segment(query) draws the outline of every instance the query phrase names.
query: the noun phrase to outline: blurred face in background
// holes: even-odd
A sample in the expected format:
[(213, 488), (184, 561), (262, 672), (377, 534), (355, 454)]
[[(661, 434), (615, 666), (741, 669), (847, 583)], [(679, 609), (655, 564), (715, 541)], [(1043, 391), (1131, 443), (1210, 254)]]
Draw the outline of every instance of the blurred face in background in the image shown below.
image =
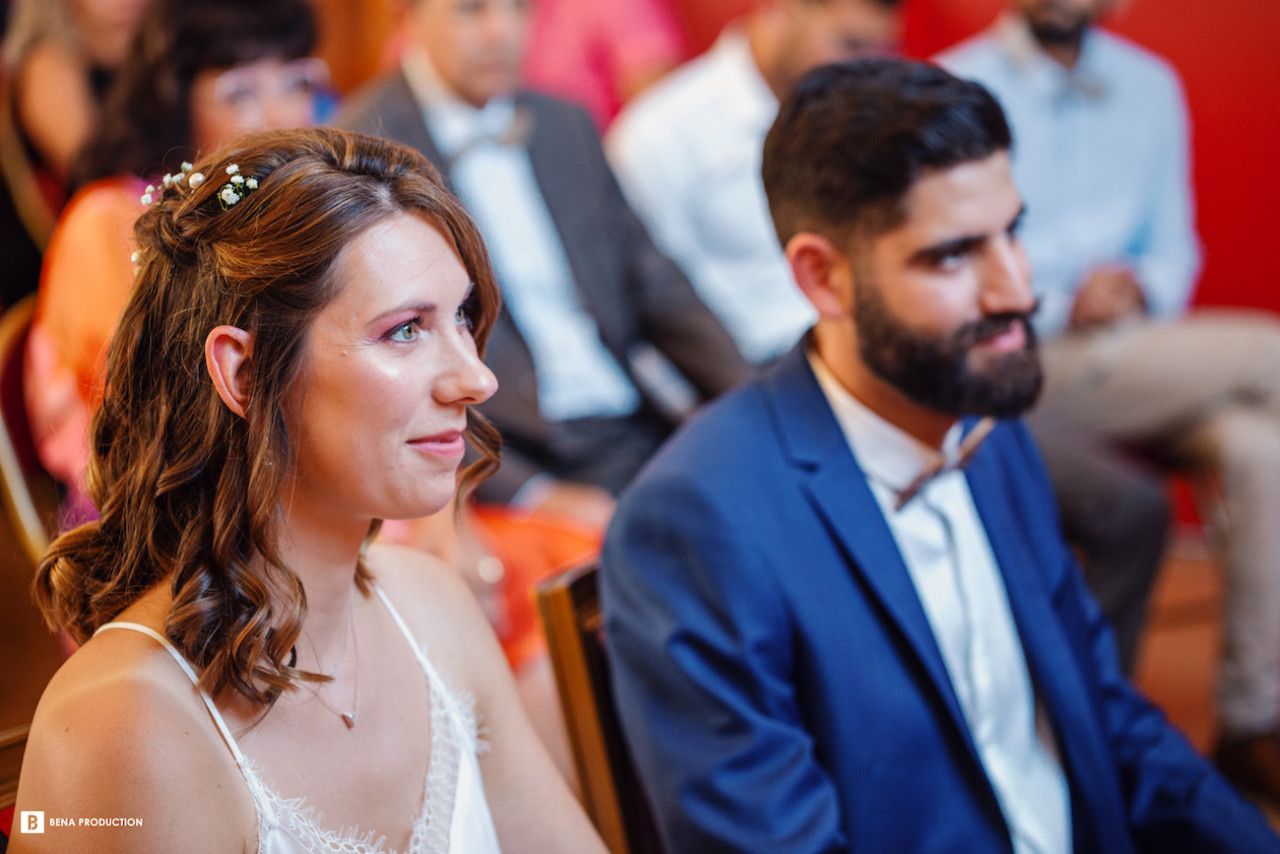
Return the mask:
[(328, 86), (328, 70), (323, 60), (311, 56), (293, 60), (266, 59), (226, 69), (208, 69), (198, 73), (193, 84), (191, 100), (193, 138), (197, 150), (203, 153), (211, 152), (244, 133), (255, 130), (289, 129), (308, 125), (314, 122), (317, 95)]
[(1078, 43), (1087, 29), (1103, 14), (1116, 5), (1116, 0), (1015, 0), (1015, 5), (1024, 15), (1037, 39), (1044, 43), (1066, 45)]
[(778, 76), (789, 86), (809, 71), (823, 64), (847, 61), (871, 55), (883, 55), (895, 52), (898, 41), (900, 25), (898, 9), (872, 0), (780, 0), (776, 6), (775, 16), (778, 21)]
[(94, 64), (110, 68), (116, 67), (124, 61), (140, 15), (146, 4), (146, 0), (71, 0), (72, 15), (84, 49)]
[(519, 87), (531, 6), (530, 0), (416, 0), (409, 13), (408, 25), (414, 43), (426, 51), (441, 79), (458, 97), (479, 108), (493, 98), (511, 95)]

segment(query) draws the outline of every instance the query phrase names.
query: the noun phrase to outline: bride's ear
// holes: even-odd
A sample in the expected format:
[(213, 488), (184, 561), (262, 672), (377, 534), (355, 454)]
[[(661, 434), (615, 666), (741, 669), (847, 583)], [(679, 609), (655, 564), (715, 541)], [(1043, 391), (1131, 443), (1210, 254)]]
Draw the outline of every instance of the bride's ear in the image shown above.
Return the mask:
[(206, 338), (205, 347), (206, 366), (219, 397), (230, 410), (242, 418), (246, 416), (248, 402), (249, 380), (247, 374), (252, 353), (253, 338), (249, 332), (234, 326), (220, 325), (212, 330)]

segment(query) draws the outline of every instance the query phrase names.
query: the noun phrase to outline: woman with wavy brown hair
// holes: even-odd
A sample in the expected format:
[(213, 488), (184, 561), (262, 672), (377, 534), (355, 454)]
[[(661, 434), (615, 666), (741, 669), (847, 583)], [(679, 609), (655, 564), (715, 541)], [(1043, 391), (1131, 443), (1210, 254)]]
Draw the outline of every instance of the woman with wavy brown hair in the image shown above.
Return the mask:
[(496, 381), (479, 359), (499, 306), (496, 286), (477, 230), (420, 154), (380, 141), (326, 129), (257, 135), (165, 181), (136, 227), (138, 279), (110, 349), (105, 398), (94, 422), (89, 488), (102, 516), (56, 540), (39, 569), (35, 592), (49, 620), (85, 643), (51, 681), (32, 723), (16, 808), (85, 821), (47, 827), (44, 835), (15, 834), (11, 852), (454, 851), (604, 851), (531, 731), (498, 647), (481, 612), (453, 571), (416, 552), (368, 543), (380, 519), (421, 517), (451, 502), (466, 444), (478, 458), (459, 477), (463, 492), (497, 464), (499, 437), (470, 407), (492, 395)]

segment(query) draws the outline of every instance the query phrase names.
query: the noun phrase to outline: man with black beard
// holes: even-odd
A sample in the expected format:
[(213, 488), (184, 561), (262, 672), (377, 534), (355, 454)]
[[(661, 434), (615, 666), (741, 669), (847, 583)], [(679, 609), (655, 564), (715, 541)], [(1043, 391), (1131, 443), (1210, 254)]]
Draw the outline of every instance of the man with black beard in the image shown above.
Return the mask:
[[(952, 72), (986, 85), (1004, 107), (1014, 134), (1013, 175), (1028, 208), (1023, 237), (1041, 307), (1035, 322), (1044, 343), (1045, 389), (1028, 422), (1043, 452), (1070, 539), (1114, 558), (1106, 568), (1085, 563), (1094, 591), (1115, 622), (1117, 636), (1132, 655), (1151, 569), (1140, 553), (1126, 566), (1111, 544), (1138, 543), (1143, 532), (1123, 520), (1159, 485), (1150, 462), (1205, 478), (1216, 501), (1201, 510), (1206, 521), (1221, 524), (1225, 553), (1224, 640), (1217, 695), (1221, 737), (1216, 758), (1230, 778), (1280, 804), (1280, 524), (1280, 323), (1262, 312), (1187, 309), (1200, 263), (1194, 225), (1186, 107), (1176, 72), (1157, 56), (1095, 25), (1116, 0), (1017, 0), (992, 29), (939, 57)], [(1153, 521), (1145, 539), (1159, 538), (1164, 527)]]
[(1015, 416), (1033, 403), (1041, 384), (1028, 265), (1018, 235), (1023, 206), (1009, 169), (1010, 132), (989, 92), (927, 64), (876, 58), (821, 68), (803, 78), (786, 99), (764, 145), (763, 177), (774, 223), (796, 280), (820, 318), (801, 344), (756, 381), (713, 404), (678, 432), (623, 495), (606, 539), (601, 571), (605, 632), (622, 726), (669, 852), (963, 851), (988, 852), (1279, 851), (1280, 845), (1263, 820), (1122, 677), (1109, 631), (1059, 531), (1051, 490), (1030, 437)]

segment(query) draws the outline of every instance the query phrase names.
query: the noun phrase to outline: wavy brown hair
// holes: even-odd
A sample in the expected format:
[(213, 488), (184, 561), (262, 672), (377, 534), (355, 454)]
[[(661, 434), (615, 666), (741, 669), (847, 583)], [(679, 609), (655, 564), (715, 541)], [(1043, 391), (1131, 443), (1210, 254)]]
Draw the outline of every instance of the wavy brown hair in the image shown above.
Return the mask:
[[(267, 707), (297, 680), (325, 680), (285, 663), (301, 629), (307, 601), (299, 578), (283, 563), (278, 547), (282, 489), (295, 468), (284, 402), (303, 376), (307, 335), (314, 319), (341, 289), (333, 265), (342, 249), (369, 227), (401, 212), (423, 215), (451, 242), (475, 286), (466, 307), (480, 355), (499, 308), (498, 290), (479, 232), (426, 159), (413, 150), (376, 139), (326, 128), (254, 134), (196, 166), (207, 179), (192, 191), (186, 184), (158, 191), (158, 201), (136, 222), (139, 274), (109, 352), (104, 400), (93, 421), (89, 489), (101, 517), (56, 539), (40, 565), (33, 589), (48, 621), (81, 642), (157, 583), (170, 583), (174, 597), (164, 632), (187, 659), (203, 670), (201, 685), (216, 697), (229, 688)], [(205, 368), (204, 345), (209, 331), (222, 323), (251, 333), (247, 415), (239, 418), (222, 403)], [(497, 466), (500, 443), (497, 431), (472, 409), (466, 433), (475, 460), (460, 474), (460, 497)], [(218, 197), (231, 163), (260, 186), (226, 210)], [(356, 584), (367, 593), (369, 573), (361, 562)]]

